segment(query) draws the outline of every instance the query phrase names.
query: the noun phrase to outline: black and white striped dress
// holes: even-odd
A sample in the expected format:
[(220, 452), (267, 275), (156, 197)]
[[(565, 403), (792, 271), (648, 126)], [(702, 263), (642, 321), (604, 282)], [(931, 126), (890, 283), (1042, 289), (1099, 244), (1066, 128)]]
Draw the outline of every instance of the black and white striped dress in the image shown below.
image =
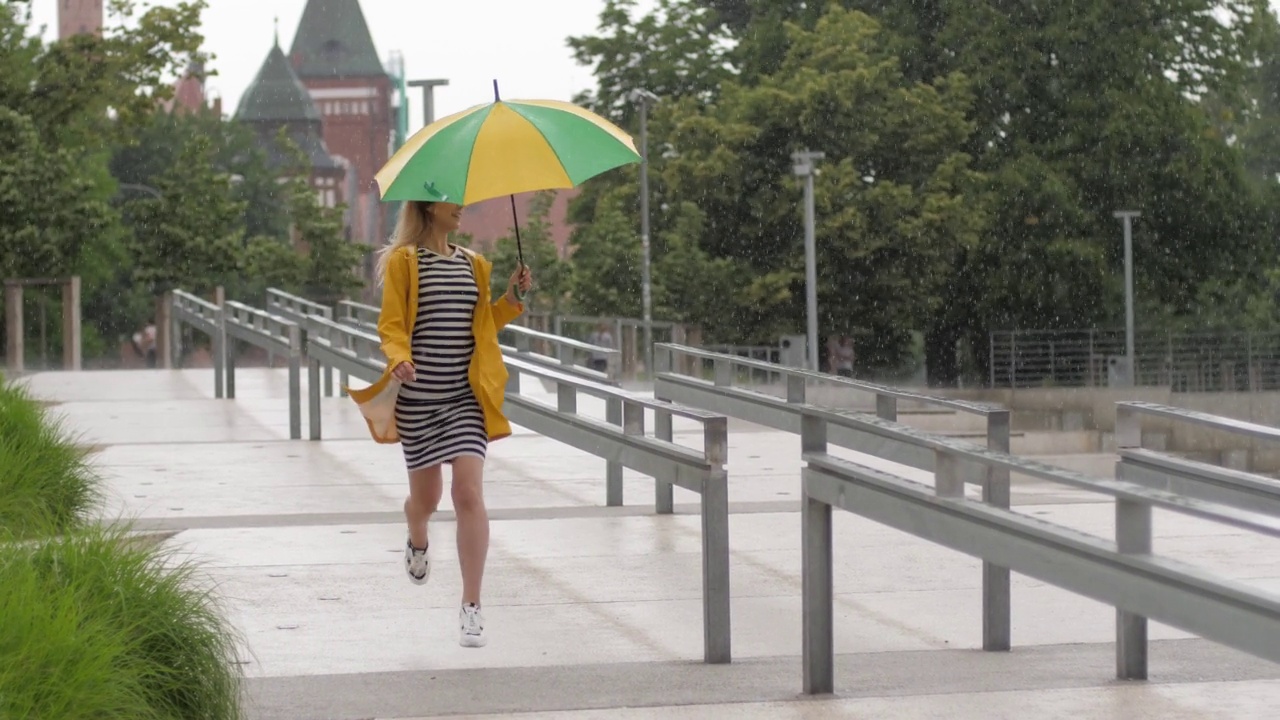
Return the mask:
[(456, 249), (448, 256), (418, 248), (419, 302), (411, 343), (416, 379), (403, 385), (398, 396), (396, 411), (397, 426), (408, 470), (416, 470), (436, 466), (462, 456), (485, 458), (488, 440), (483, 413), (469, 382), (468, 371), (474, 350), (473, 318), (479, 294), (471, 263), (467, 255)]

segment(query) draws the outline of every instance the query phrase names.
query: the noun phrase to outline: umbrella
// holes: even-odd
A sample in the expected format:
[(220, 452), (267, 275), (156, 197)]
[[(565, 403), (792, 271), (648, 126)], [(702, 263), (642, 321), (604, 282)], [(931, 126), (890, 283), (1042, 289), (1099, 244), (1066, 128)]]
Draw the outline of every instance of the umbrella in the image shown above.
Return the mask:
[(375, 176), (382, 201), (435, 201), (466, 205), (502, 196), (510, 196), (520, 264), (524, 264), (514, 195), (526, 192), (572, 188), (603, 172), (642, 160), (631, 137), (621, 129), (596, 114), (572, 104), (553, 100), (502, 100), (494, 80), (494, 102), (477, 106), (435, 121), (412, 136)]

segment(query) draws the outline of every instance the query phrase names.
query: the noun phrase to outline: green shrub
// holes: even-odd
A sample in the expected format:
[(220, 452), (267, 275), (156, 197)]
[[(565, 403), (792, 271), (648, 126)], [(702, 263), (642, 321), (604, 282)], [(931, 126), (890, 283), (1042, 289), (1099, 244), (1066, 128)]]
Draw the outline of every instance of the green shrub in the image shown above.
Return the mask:
[(0, 717), (45, 720), (234, 720), (241, 717), (235, 633), (222, 617), (214, 597), (198, 583), (193, 565), (175, 560), (168, 551), (128, 538), (125, 530), (93, 527), (46, 541), (0, 542), (0, 707)]
[(20, 387), (0, 384), (0, 528), (6, 528), (10, 534), (22, 538), (65, 532), (78, 526), (101, 499), (100, 479), (87, 461), (84, 450), (76, 445), (73, 437)]

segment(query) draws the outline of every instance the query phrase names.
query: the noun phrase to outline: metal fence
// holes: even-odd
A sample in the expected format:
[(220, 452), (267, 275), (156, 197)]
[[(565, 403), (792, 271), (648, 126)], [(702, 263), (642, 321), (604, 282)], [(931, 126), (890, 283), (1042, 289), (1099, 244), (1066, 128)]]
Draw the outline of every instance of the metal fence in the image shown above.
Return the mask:
[[(1140, 386), (1168, 387), (1177, 392), (1263, 391), (1280, 389), (1280, 333), (1204, 332), (1185, 333), (1139, 332), (1135, 336), (1135, 383)], [(1050, 386), (1067, 387), (1103, 387), (1119, 384), (1124, 369), (1125, 335), (1123, 330), (1094, 329), (1086, 330), (1023, 330), (991, 332), (989, 340), (989, 382), (991, 387), (1021, 388)]]

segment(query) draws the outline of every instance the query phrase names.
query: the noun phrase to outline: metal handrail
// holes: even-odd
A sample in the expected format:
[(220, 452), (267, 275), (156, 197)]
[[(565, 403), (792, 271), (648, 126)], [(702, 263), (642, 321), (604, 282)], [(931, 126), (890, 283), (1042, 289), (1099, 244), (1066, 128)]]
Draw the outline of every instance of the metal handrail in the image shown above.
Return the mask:
[[(230, 339), (243, 341), (273, 353), (278, 352), (288, 357), (289, 387), (289, 419), (291, 439), (301, 439), (301, 367), (304, 355), (306, 332), (298, 324), (287, 319), (235, 301), (228, 301), (223, 309), (226, 332)], [(230, 342), (226, 360), (226, 389), (228, 398), (235, 398), (235, 382), (236, 354)]]
[[(500, 332), (509, 332), (516, 336), (516, 345), (499, 345), (506, 356), (569, 372), (585, 379), (618, 385), (620, 373), (620, 351), (534, 330), (516, 325), (508, 325)], [(380, 310), (373, 306), (351, 301), (342, 301), (337, 305), (338, 319), (341, 323), (375, 333)], [(575, 364), (574, 350), (604, 353), (608, 355), (607, 370), (602, 372)], [(532, 351), (532, 340), (538, 340), (554, 344), (561, 349), (555, 357)]]
[[(1147, 617), (1268, 659), (1280, 661), (1280, 597), (1152, 553), (1152, 509), (1159, 508), (1280, 538), (1280, 518), (1196, 500), (1124, 481), (1100, 479), (950, 439), (934, 436), (878, 418), (808, 406), (803, 410), (802, 535), (804, 691), (825, 694), (833, 690), (833, 631), (832, 508), (838, 507), (951, 548), (1117, 607), (1117, 677), (1139, 680), (1147, 676)], [(1099, 538), (965, 497), (963, 467), (968, 464), (1002, 469), (1116, 498), (1115, 540)], [(834, 427), (895, 434), (905, 441), (926, 445), (937, 454), (934, 487), (828, 454), (828, 433)], [(991, 608), (984, 607), (984, 626), (991, 621)]]
[[(829, 383), (875, 393), (877, 418), (897, 429), (898, 400), (907, 399), (968, 412), (985, 418), (987, 448), (1006, 453), (1010, 448), (1011, 413), (1006, 409), (995, 405), (932, 397), (876, 384), (671, 344), (660, 344), (654, 349), (658, 371), (655, 377), (655, 396), (700, 407), (769, 427), (795, 433), (802, 431), (810, 381)], [(875, 431), (876, 424), (859, 427), (834, 426), (831, 443), (933, 473), (937, 455), (908, 435)], [(983, 601), (985, 617), (983, 647), (990, 650), (1009, 648), (1011, 640), (1010, 611), (1011, 578), (1008, 569), (985, 562), (983, 573)], [(1009, 471), (996, 466), (982, 467), (967, 466), (963, 470), (965, 481), (982, 485), (983, 499), (994, 507), (1009, 508), (1011, 499)], [(786, 399), (733, 385), (737, 367), (755, 368), (782, 375), (786, 380)], [(687, 364), (682, 359), (713, 360), (715, 368), (713, 382), (673, 370)], [(659, 505), (670, 504), (670, 498), (659, 498)]]
[(1143, 448), (1143, 418), (1153, 418), (1182, 423), (1224, 433), (1250, 441), (1280, 442), (1280, 428), (1193, 410), (1146, 402), (1127, 401), (1117, 403), (1116, 442), (1119, 459), (1116, 466), (1116, 476), (1148, 487), (1173, 490), (1192, 498), (1280, 516), (1280, 481), (1262, 475), (1219, 467)]
[[(266, 310), (290, 320), (309, 330), (311, 321), (316, 318), (332, 320), (333, 309), (322, 304), (270, 287), (266, 292)], [(331, 367), (326, 366), (323, 370), (323, 384), (325, 397), (333, 397), (333, 376)], [(345, 384), (345, 377), (340, 379), (340, 384)]]
[[(174, 290), (171, 294), (170, 319), (175, 326), (185, 324), (204, 333), (210, 338), (212, 359), (215, 373), (215, 398), (222, 399), (225, 394), (226, 334), (223, 309), (218, 305), (181, 290)], [(174, 333), (175, 339), (179, 333)]]
[[(728, 525), (727, 448), (727, 419), (719, 415), (645, 398), (568, 373), (510, 357), (506, 359), (509, 376), (503, 408), (511, 421), (606, 460), (606, 504), (619, 507), (623, 502), (622, 467), (627, 467), (654, 477), (656, 485), (678, 485), (702, 495), (704, 658), (707, 663), (729, 663), (731, 655)], [(321, 439), (318, 375), (322, 364), (330, 364), (368, 382), (375, 382), (384, 371), (379, 339), (368, 331), (349, 324), (317, 319), (306, 345), (310, 379), (311, 439)], [(704, 446), (701, 452), (673, 442), (671, 435), (672, 416), (698, 420), (703, 426)], [(556, 406), (519, 393), (524, 375), (555, 385)], [(578, 412), (579, 395), (606, 399), (605, 422)], [(645, 410), (653, 411), (657, 420), (654, 437), (645, 435)]]
[(685, 357), (714, 361), (716, 368), (714, 386), (731, 386), (733, 378), (732, 369), (739, 367), (759, 370), (779, 375), (789, 380), (818, 381), (823, 383), (867, 392), (876, 395), (878, 411), (884, 399), (903, 400), (969, 413), (985, 417), (993, 413), (1007, 412), (1006, 408), (995, 404), (969, 401), (930, 395), (851, 378), (781, 365), (734, 355), (667, 343), (659, 343), (655, 347), (667, 356), (656, 361), (660, 372), (670, 373), (681, 365), (676, 358)]

